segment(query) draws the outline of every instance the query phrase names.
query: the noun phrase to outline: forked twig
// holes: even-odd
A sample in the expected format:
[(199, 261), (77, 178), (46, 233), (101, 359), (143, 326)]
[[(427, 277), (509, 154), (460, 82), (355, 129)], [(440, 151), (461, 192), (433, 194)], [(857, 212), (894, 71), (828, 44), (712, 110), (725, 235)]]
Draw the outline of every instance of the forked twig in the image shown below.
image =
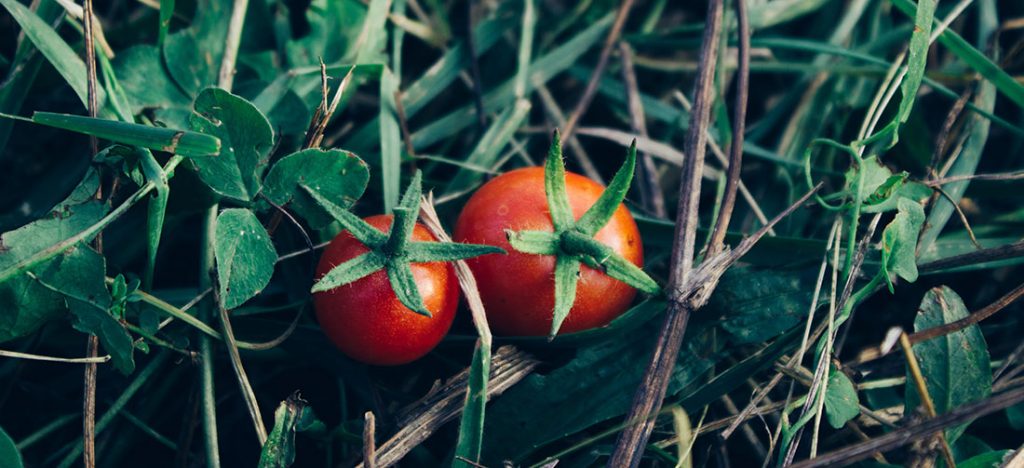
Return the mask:
[(686, 298), (678, 297), (691, 274), (694, 256), (701, 181), (707, 137), (705, 130), (708, 124), (713, 90), (713, 77), (717, 62), (717, 48), (722, 20), (723, 0), (709, 0), (700, 57), (700, 65), (695, 86), (694, 106), (688, 130), (685, 153), (687, 158), (681, 169), (679, 195), (668, 287), (668, 308), (665, 320), (657, 337), (651, 359), (634, 396), (626, 421), (631, 422), (619, 436), (607, 466), (634, 467), (638, 466), (655, 422), (649, 415), (655, 414), (661, 406), (672, 370), (675, 364), (692, 307)]

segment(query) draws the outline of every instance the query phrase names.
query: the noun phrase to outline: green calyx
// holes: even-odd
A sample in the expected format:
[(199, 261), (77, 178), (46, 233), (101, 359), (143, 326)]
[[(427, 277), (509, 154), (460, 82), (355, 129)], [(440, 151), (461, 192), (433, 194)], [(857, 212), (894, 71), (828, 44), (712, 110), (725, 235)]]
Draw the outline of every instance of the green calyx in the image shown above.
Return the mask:
[(545, 192), (555, 232), (537, 231), (505, 231), (509, 242), (516, 251), (531, 254), (556, 256), (555, 277), (555, 306), (550, 336), (554, 338), (571, 309), (575, 300), (581, 262), (648, 294), (660, 293), (660, 286), (640, 268), (617, 254), (608, 246), (594, 239), (597, 232), (607, 224), (625, 198), (632, 180), (636, 162), (636, 144), (635, 139), (628, 152), (626, 160), (606, 189), (595, 203), (578, 220), (574, 219), (570, 205), (565, 182), (565, 170), (558, 132), (555, 131), (545, 166)]
[(422, 175), (418, 170), (395, 210), (390, 233), (383, 233), (352, 213), (340, 207), (305, 185), (300, 186), (354, 237), (366, 246), (370, 251), (336, 266), (315, 283), (311, 290), (313, 293), (326, 291), (351, 283), (382, 269), (386, 271), (392, 288), (401, 304), (415, 312), (430, 318), (431, 314), (427, 309), (420, 294), (411, 269), (411, 263), (443, 262), (470, 258), (491, 253), (506, 253), (502, 248), (486, 245), (433, 242), (416, 242), (410, 240), (415, 227), (419, 209)]

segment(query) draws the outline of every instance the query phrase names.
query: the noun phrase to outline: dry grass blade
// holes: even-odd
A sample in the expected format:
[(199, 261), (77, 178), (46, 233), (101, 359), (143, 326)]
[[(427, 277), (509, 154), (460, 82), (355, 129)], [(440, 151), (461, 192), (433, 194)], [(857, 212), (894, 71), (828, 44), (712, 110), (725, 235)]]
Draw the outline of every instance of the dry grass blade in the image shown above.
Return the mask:
[[(646, 138), (648, 134), (644, 112), (633, 64), (633, 51), (626, 42), (621, 42), (620, 47), (623, 79), (626, 89), (631, 126), (634, 133)], [(637, 170), (637, 180), (643, 206), (657, 217), (664, 219), (667, 215), (663, 194), (658, 179), (657, 169), (651, 157), (645, 152), (640, 152)]]
[[(925, 378), (921, 371), (919, 363), (912, 349), (912, 346), (907, 334), (905, 332), (900, 335), (899, 341), (912, 376), (915, 388), (928, 416), (932, 418), (937, 417), (937, 412), (933, 401), (925, 383)], [(943, 431), (939, 431), (934, 435), (940, 440), (943, 456), (947, 466), (952, 467), (956, 466), (952, 451)]]
[(1024, 239), (1014, 243), (1002, 246), (980, 250), (937, 260), (919, 265), (919, 270), (923, 273), (949, 269), (993, 261), (1010, 259), (1024, 256)]
[(619, 436), (608, 466), (623, 467), (634, 467), (638, 465), (656, 421), (648, 416), (656, 413), (661, 406), (672, 370), (676, 361), (691, 309), (688, 301), (680, 297), (681, 288), (690, 276), (694, 256), (701, 178), (713, 89), (713, 77), (718, 57), (717, 48), (722, 20), (723, 0), (710, 0), (701, 47), (700, 67), (695, 88), (695, 101), (687, 136), (686, 149), (688, 160), (682, 167), (675, 233), (673, 242), (668, 291), (669, 305), (666, 318), (659, 333), (651, 359), (635, 395), (626, 420), (632, 422)]
[[(95, 414), (97, 375), (98, 369), (96, 363), (90, 363), (85, 366), (83, 380), (84, 386), (83, 409), (83, 460), (85, 468), (93, 468), (96, 464), (95, 441)], [(93, 5), (92, 0), (84, 0), (83, 10), (88, 100), (88, 110), (90, 117), (96, 117), (99, 111), (96, 64), (93, 27), (95, 25)], [(92, 359), (98, 356), (98, 336), (90, 335), (87, 340), (87, 356)], [(89, 136), (91, 155), (98, 154), (98, 139), (94, 136)], [(102, 253), (103, 243), (101, 231), (93, 242), (97, 251)], [(103, 196), (102, 183), (97, 186), (95, 198), (100, 201)]]
[(366, 468), (376, 468), (375, 418), (373, 412), (367, 411), (364, 415), (364, 423), (362, 436), (363, 440), (363, 466)]
[(597, 90), (600, 79), (607, 65), (612, 49), (619, 38), (631, 10), (636, 0), (623, 0), (618, 10), (613, 24), (606, 38), (597, 63), (581, 97), (562, 131), (562, 138), (567, 139), (571, 137), (582, 116), (587, 110)]
[[(267, 433), (254, 392), (242, 363), (228, 313), (217, 298), (218, 307), (224, 335), (230, 358), (231, 364), (240, 386), (240, 390), (244, 398), (255, 428), (260, 445), (266, 444), (267, 438)], [(219, 295), (215, 289), (214, 293), (215, 297)]]
[[(394, 465), (410, 451), (419, 445), (445, 424), (459, 416), (465, 399), (469, 369), (467, 368), (451, 378), (442, 386), (433, 390), (418, 401), (401, 411), (397, 422), (400, 428), (391, 438), (379, 446), (376, 455), (377, 466), (382, 468)], [(491, 373), (487, 388), (489, 398), (500, 394), (530, 374), (540, 363), (531, 356), (510, 346), (504, 346), (497, 349), (493, 356)]]
[[(567, 142), (568, 146), (572, 149), (571, 153), (575, 158), (581, 169), (586, 176), (602, 184), (605, 182), (576, 136), (573, 135), (567, 138), (563, 137), (563, 141)], [(564, 128), (566, 124), (566, 119), (556, 100), (544, 83), (535, 81), (534, 86), (540, 97), (545, 108), (558, 126)], [(547, 133), (547, 128), (543, 131)]]
[(112, 358), (108, 355), (91, 357), (75, 358), (64, 358), (3, 350), (0, 350), (0, 357), (49, 362), (55, 362), (79, 364), (98, 363), (106, 363)]

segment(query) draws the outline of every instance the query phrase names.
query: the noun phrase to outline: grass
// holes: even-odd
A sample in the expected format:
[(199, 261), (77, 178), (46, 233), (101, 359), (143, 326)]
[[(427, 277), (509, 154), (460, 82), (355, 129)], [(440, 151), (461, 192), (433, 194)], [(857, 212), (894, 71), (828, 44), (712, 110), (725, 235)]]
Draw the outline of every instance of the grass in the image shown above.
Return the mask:
[[(745, 3), (751, 48), (743, 49), (737, 1), (723, 1), (720, 33), (705, 40), (705, 2), (442, 2), (437, 0), (125, 1), (96, 4), (98, 23), (86, 29), (83, 11), (52, 1), (0, 0), (0, 336), (0, 466), (72, 466), (93, 450), (82, 427), (83, 365), (97, 365), (95, 455), (98, 466), (353, 466), (368, 456), (412, 466), (544, 466), (593, 466), (627, 460), (646, 466), (737, 466), (850, 463), (866, 459), (897, 465), (944, 458), (965, 466), (1024, 450), (1024, 355), (1020, 348), (1024, 210), (1019, 209), (1024, 163), (1024, 5), (1002, 0), (776, 0)], [(658, 284), (710, 291), (709, 297), (642, 295), (626, 314), (602, 329), (546, 338), (493, 336), (473, 294), (444, 342), (424, 359), (394, 368), (364, 366), (340, 354), (320, 331), (309, 303), (318, 249), (341, 229), (318, 200), (360, 216), (391, 212), (417, 169), (437, 202), (420, 216), (443, 238), (472, 191), (497, 174), (543, 162), (553, 130), (566, 128), (566, 169), (610, 182), (632, 138), (638, 139), (637, 180), (625, 200), (642, 230), (647, 272)], [(216, 257), (214, 246), (242, 242), (215, 227), (225, 209), (257, 221), (250, 231), (270, 239), (275, 253), (233, 264)], [(672, 327), (680, 348), (646, 371), (667, 313), (685, 301), (688, 317)], [(350, 151), (360, 161), (330, 166), (297, 158), (307, 147)], [(765, 226), (814, 187), (819, 191), (776, 225)], [(82, 353), (85, 334), (99, 337), (99, 356)], [(264, 178), (283, 157), (295, 154), (287, 173)], [(737, 101), (746, 99), (746, 118), (737, 120)], [(664, 396), (640, 382), (664, 383)], [(672, 250), (680, 232), (689, 248)], [(749, 54), (749, 85), (740, 79)], [(236, 93), (201, 92), (210, 85)], [(730, 182), (729, 164), (742, 168)]]

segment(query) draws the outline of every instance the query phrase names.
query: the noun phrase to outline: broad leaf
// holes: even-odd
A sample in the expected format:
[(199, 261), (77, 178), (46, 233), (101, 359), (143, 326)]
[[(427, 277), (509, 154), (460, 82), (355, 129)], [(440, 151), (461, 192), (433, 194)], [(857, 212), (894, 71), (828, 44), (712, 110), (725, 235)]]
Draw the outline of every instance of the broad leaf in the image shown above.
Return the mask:
[(847, 422), (855, 418), (860, 414), (859, 401), (854, 385), (844, 373), (836, 369), (832, 369), (825, 394), (825, 408), (829, 424), (836, 429), (842, 428)]
[(269, 161), (269, 152), (273, 144), (273, 132), (265, 116), (248, 101), (218, 88), (206, 88), (196, 99), (194, 105), (195, 112), (190, 119), (191, 129), (218, 137), (221, 142), (220, 153), (215, 157), (194, 159), (200, 178), (215, 192), (223, 196), (242, 201), (250, 201), (260, 189), (263, 172)]
[(217, 84), (217, 79), (223, 56), (230, 12), (231, 2), (216, 0), (197, 0), (195, 8), (195, 15), (190, 26), (167, 36), (163, 48), (164, 61), (171, 77), (190, 96), (196, 96), (205, 87)]
[[(939, 414), (944, 413), (964, 404), (986, 398), (991, 392), (992, 377), (988, 349), (980, 329), (975, 323), (962, 330), (916, 344), (912, 347), (919, 362), (929, 394)], [(969, 314), (960, 297), (950, 288), (943, 286), (930, 290), (923, 299), (914, 322), (914, 332), (919, 332), (964, 318)], [(911, 414), (921, 402), (914, 385), (908, 384), (906, 388), (906, 413)], [(947, 429), (946, 435), (951, 445), (963, 433), (969, 423)], [(911, 378), (908, 371), (908, 383)]]
[[(916, 258), (917, 241), (925, 219), (924, 211), (920, 204), (915, 201), (905, 198), (900, 198), (897, 203), (898, 213), (882, 233), (882, 264), (886, 272), (895, 274), (909, 282), (915, 282), (918, 277)], [(893, 287), (890, 277), (887, 273), (886, 278), (891, 292)]]
[(303, 185), (340, 208), (347, 209), (353, 205), (366, 189), (369, 178), (369, 172), (366, 164), (352, 153), (340, 150), (307, 149), (284, 157), (275, 163), (264, 180), (262, 195), (275, 204), (282, 206), (286, 205), (305, 219), (313, 229), (323, 228), (333, 220), (332, 216), (306, 192), (299, 187)]
[(274, 413), (275, 421), (274, 426), (263, 446), (258, 464), (259, 468), (282, 468), (290, 466), (295, 461), (295, 433), (303, 430), (304, 419), (311, 419), (312, 414), (305, 401), (295, 395), (281, 402)]
[(118, 370), (127, 375), (134, 371), (133, 346), (132, 339), (122, 323), (110, 313), (114, 302), (104, 283), (106, 268), (104, 257), (85, 245), (80, 245), (57, 257), (38, 277), (41, 284), (63, 295), (72, 314), (72, 326), (81, 332), (96, 335), (105, 351), (111, 355), (111, 361)]
[[(126, 94), (133, 113), (137, 114), (148, 108), (187, 108), (190, 103), (190, 97), (186, 96), (173, 81), (164, 67), (159, 49), (150, 45), (138, 45), (118, 52), (113, 61), (113, 65), (118, 78)], [(162, 4), (169, 3), (165, 0)]]
[(21, 468), (24, 466), (20, 453), (11, 437), (0, 427), (0, 466), (11, 468)]
[(786, 331), (806, 318), (811, 304), (812, 292), (806, 285), (815, 278), (812, 269), (793, 270), (789, 269), (759, 269), (748, 267), (736, 267), (726, 271), (710, 299), (706, 311), (722, 313), (720, 324), (730, 336), (730, 341), (735, 344), (761, 343)]
[(263, 226), (252, 212), (246, 209), (226, 209), (218, 215), (214, 242), (220, 298), (225, 308), (234, 309), (259, 293), (270, 281), (277, 258), (276, 252), (268, 234)]

